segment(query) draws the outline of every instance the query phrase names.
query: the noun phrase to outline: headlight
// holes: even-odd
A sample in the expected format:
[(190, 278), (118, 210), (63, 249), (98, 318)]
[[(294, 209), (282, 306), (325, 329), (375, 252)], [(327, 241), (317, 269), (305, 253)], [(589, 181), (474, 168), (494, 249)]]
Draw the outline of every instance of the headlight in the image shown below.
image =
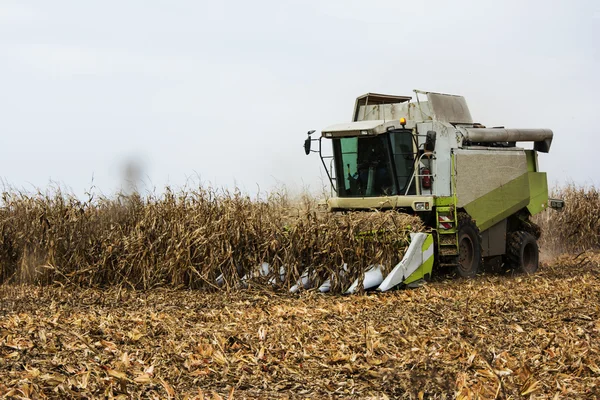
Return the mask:
[(561, 210), (563, 209), (565, 204), (564, 200), (554, 199), (548, 199), (548, 203), (551, 209), (552, 208), (557, 210)]
[(429, 202), (415, 202), (414, 205), (414, 209), (417, 211), (426, 211), (430, 209), (430, 205)]

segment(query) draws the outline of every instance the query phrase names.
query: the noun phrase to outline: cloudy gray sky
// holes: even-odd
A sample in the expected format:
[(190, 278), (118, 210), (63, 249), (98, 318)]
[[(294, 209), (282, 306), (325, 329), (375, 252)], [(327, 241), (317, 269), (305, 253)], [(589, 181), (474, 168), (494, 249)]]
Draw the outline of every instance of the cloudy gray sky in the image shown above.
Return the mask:
[(540, 156), (541, 167), (548, 171), (550, 184), (570, 182), (600, 185), (600, 170), (597, 166), (600, 100), (600, 4), (596, 1), (404, 1), (392, 0), (216, 1), (154, 0), (52, 1), (0, 0), (0, 175), (6, 183), (22, 188), (46, 187), (55, 181), (81, 194), (93, 184), (106, 195), (118, 190), (126, 163), (140, 166), (147, 185), (160, 191), (167, 184), (181, 186), (191, 177), (220, 186), (240, 186), (248, 191), (266, 190), (284, 182), (295, 191), (306, 186), (316, 192), (325, 181), (318, 157), (305, 157), (301, 147), (306, 131), (349, 120), (355, 97), (368, 91), (410, 95), (412, 88), (465, 95), (475, 119), (487, 125), (528, 128), (552, 128), (556, 136), (551, 153)]

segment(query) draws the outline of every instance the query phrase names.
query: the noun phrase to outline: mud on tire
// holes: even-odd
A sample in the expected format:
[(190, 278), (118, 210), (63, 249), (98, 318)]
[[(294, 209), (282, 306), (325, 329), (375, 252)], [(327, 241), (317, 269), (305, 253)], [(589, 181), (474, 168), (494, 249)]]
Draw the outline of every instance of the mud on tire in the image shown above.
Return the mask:
[(541, 236), (541, 229), (538, 225), (528, 220), (522, 222), (520, 230), (523, 231), (527, 232), (531, 234), (535, 237), (535, 239), (539, 240)]
[(459, 252), (456, 270), (457, 274), (464, 278), (471, 278), (476, 276), (480, 269), (482, 264), (482, 257), (481, 238), (479, 229), (468, 213), (460, 212), (458, 215), (458, 242)]
[(517, 231), (510, 234), (507, 241), (507, 252), (506, 254), (508, 266), (517, 272), (527, 274), (533, 274), (537, 271), (539, 264), (539, 248), (535, 237), (532, 233), (524, 231)]

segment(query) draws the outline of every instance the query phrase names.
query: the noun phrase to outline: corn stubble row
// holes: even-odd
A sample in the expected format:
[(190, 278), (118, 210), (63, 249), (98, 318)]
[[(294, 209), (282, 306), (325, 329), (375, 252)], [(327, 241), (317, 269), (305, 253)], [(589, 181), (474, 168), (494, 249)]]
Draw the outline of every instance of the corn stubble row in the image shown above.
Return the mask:
[(435, 281), (417, 290), (401, 290), (373, 296), (322, 296), (308, 290), (299, 296), (273, 295), (264, 290), (243, 290), (227, 293), (161, 288), (142, 292), (118, 286), (105, 289), (26, 285), (0, 285), (0, 398), (205, 399), (328, 399), (594, 399), (600, 397), (600, 292), (599, 257), (588, 256), (587, 263), (567, 256), (529, 276), (484, 275), (470, 281), (454, 280)]
[(349, 268), (344, 278), (347, 282), (359, 277), (370, 264), (396, 265), (408, 245), (409, 232), (422, 230), (423, 226), (418, 218), (391, 212), (335, 214), (320, 211), (314, 199), (306, 197), (301, 201), (292, 203), (286, 195), (272, 195), (264, 200), (255, 200), (238, 192), (216, 191), (201, 188), (176, 193), (167, 189), (165, 196), (123, 196), (111, 199), (101, 198), (82, 201), (59, 190), (49, 193), (26, 194), (13, 191), (4, 193), (0, 219), (0, 282), (45, 284), (60, 283), (94, 286), (125, 285), (139, 290), (168, 285), (195, 288), (214, 288), (216, 278), (223, 273), (226, 289), (238, 287), (241, 277), (252, 274), (263, 261), (271, 264), (272, 275), (253, 280), (257, 285), (274, 278), (283, 289), (296, 283), (304, 269), (309, 268), (321, 281), (333, 276), (334, 289), (341, 290), (342, 277), (337, 276), (346, 262)]

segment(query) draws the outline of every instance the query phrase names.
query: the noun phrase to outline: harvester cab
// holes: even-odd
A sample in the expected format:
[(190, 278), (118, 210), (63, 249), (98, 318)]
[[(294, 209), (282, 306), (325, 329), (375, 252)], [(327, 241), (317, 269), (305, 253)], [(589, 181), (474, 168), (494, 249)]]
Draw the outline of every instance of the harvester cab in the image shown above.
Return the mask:
[[(433, 265), (453, 268), (461, 277), (474, 277), (480, 270), (484, 258), (501, 257), (505, 265), (526, 273), (534, 273), (538, 267), (538, 247), (539, 229), (529, 218), (549, 207), (562, 208), (562, 201), (549, 201), (546, 174), (538, 170), (537, 154), (550, 151), (553, 134), (549, 129), (506, 129), (502, 127), (488, 128), (473, 121), (465, 99), (461, 96), (419, 91), (415, 90), (415, 97), (368, 93), (356, 99), (351, 122), (332, 125), (322, 130), (320, 137), (312, 138), (313, 130), (304, 143), (305, 153), (318, 152), (335, 194), (326, 202), (331, 212), (367, 211), (391, 209), (420, 216), (428, 228), (426, 232), (416, 234), (402, 261), (386, 276), (375, 266), (365, 273), (364, 289), (376, 288), (383, 290), (422, 279), (431, 274)], [(322, 140), (331, 140), (332, 155), (323, 154)], [(517, 142), (533, 142), (533, 149), (517, 148)], [(312, 142), (317, 142), (319, 148), (312, 150)]]

